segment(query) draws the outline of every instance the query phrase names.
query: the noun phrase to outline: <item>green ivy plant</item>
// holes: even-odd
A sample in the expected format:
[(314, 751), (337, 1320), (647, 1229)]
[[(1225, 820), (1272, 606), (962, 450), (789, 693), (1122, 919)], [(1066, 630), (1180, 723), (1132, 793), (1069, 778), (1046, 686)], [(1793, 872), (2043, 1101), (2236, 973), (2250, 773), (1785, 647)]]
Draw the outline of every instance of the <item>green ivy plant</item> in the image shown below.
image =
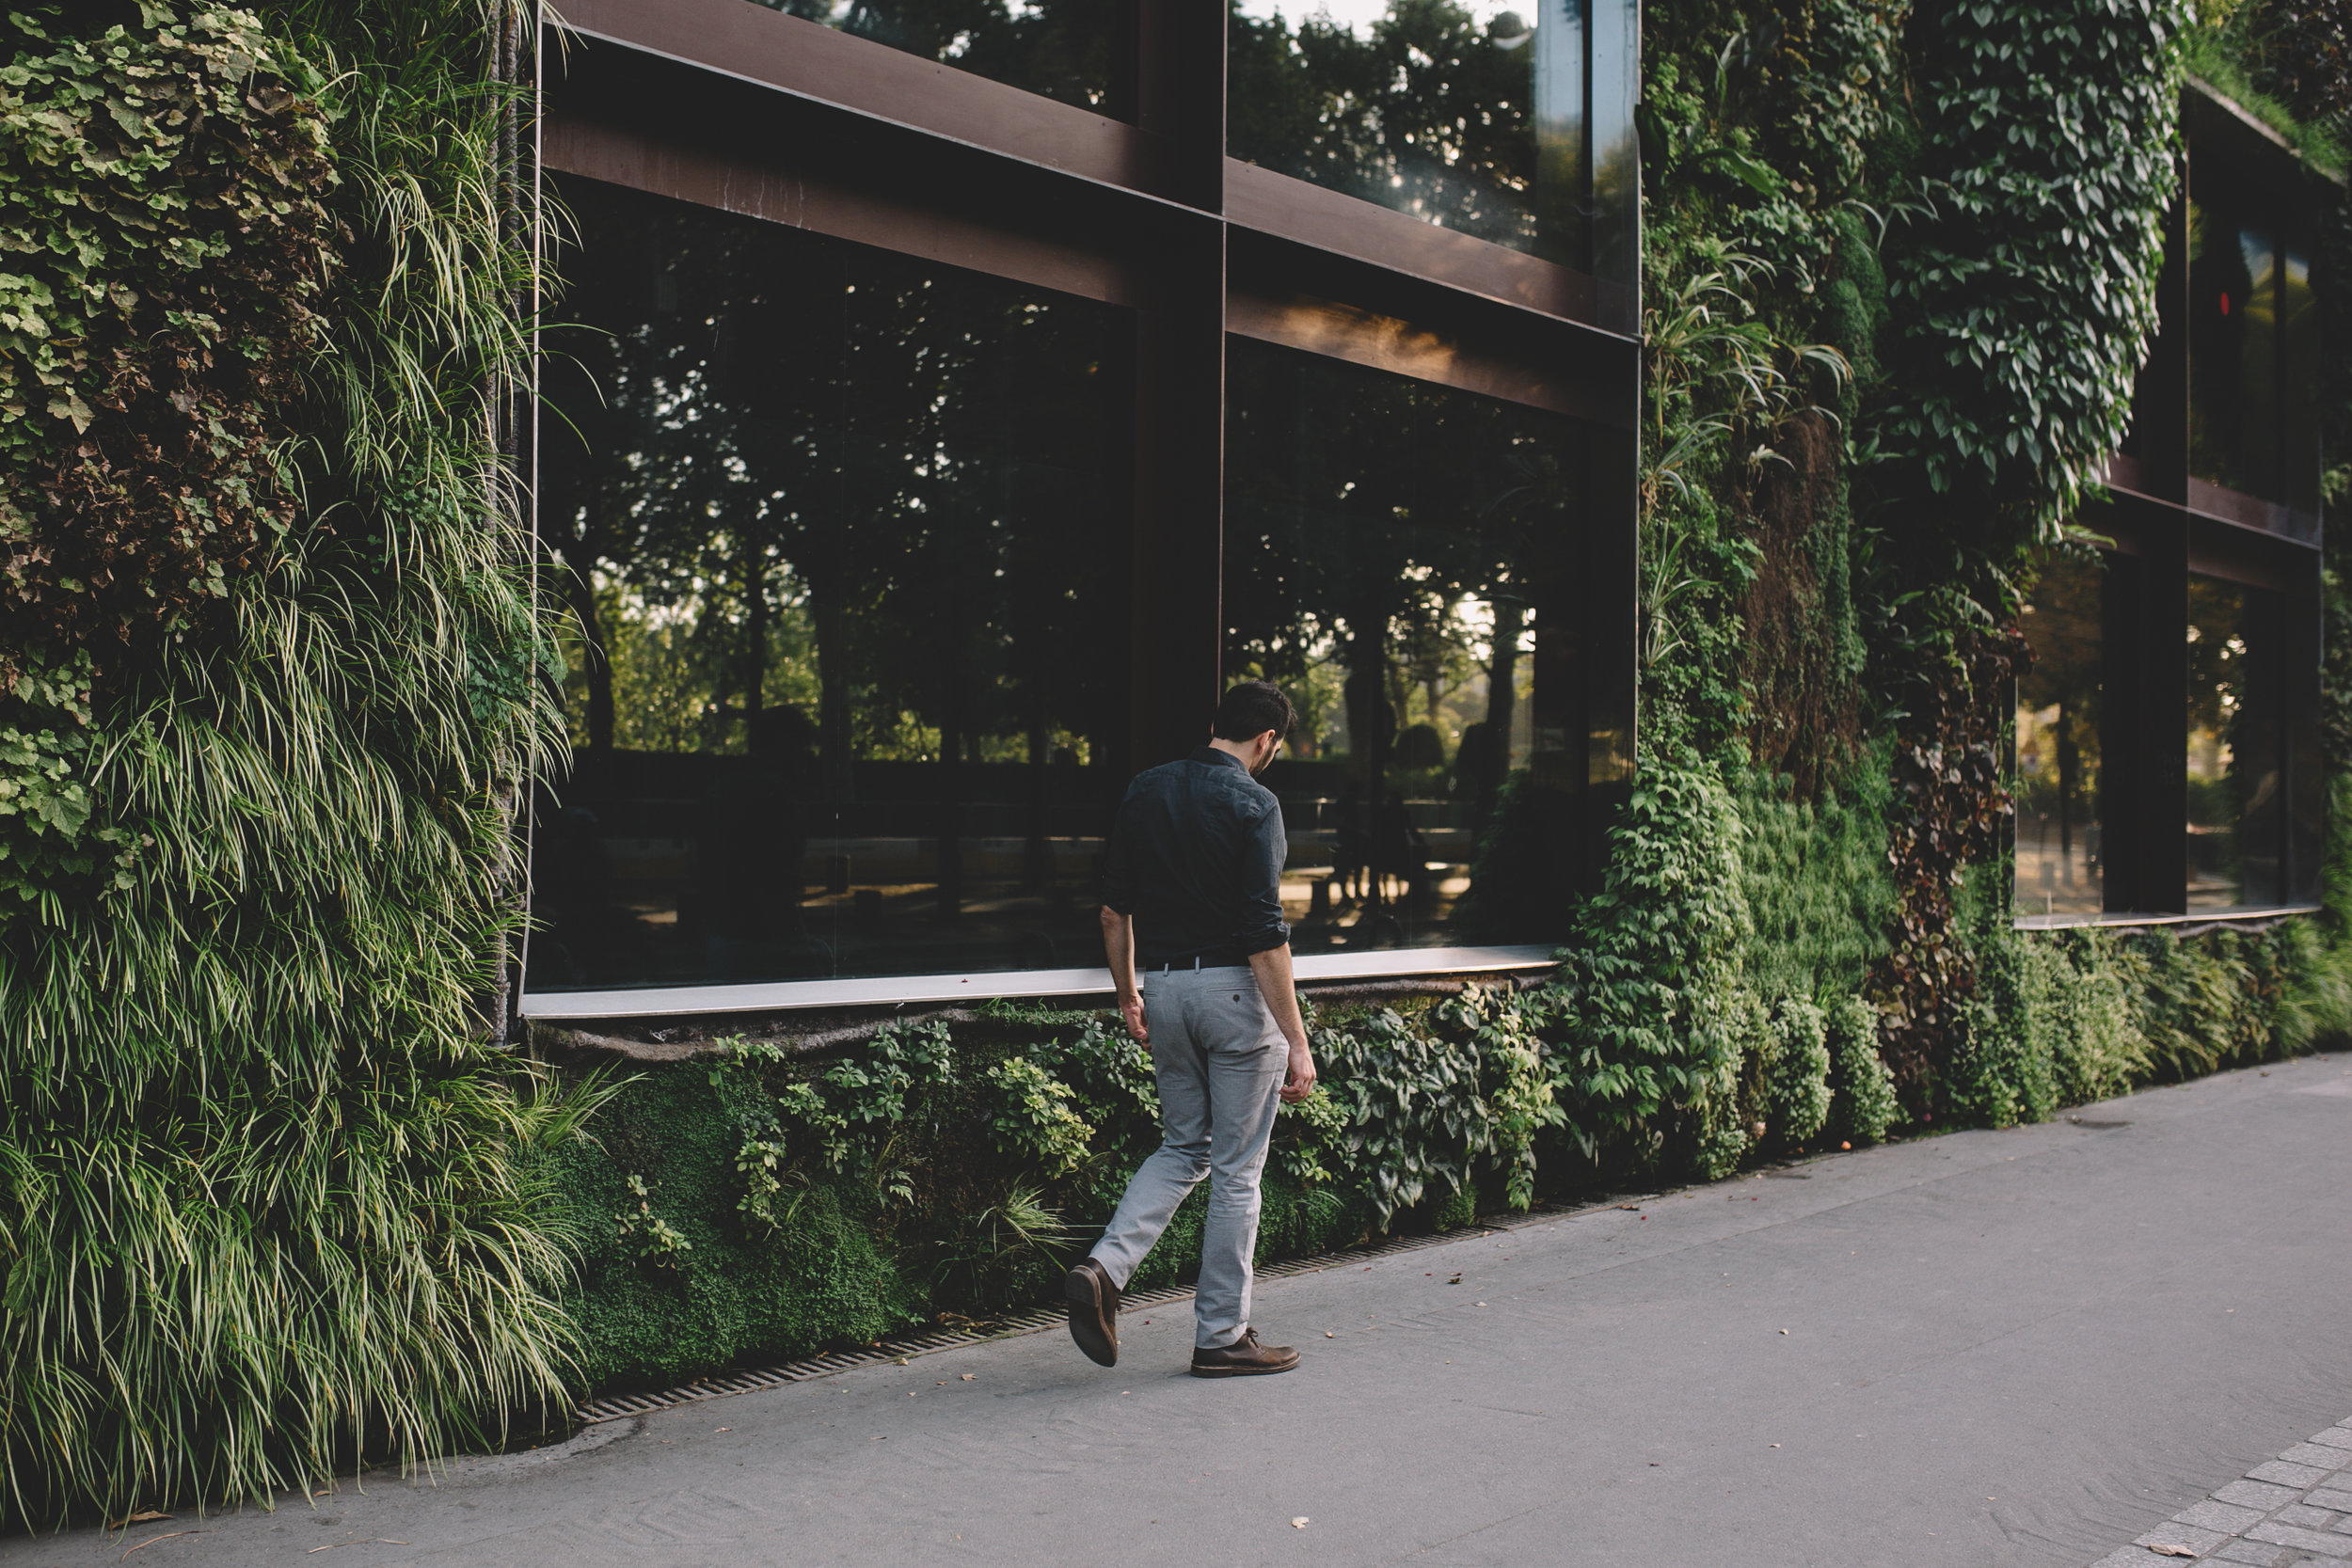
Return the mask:
[(269, 36), (252, 12), (206, 4), (184, 15), (151, 4), (143, 29), (86, 38), (51, 30), (38, 10), (14, 12), (4, 36), (13, 57), (0, 69), (0, 689), (11, 685), (30, 650), (113, 652), (222, 600), (230, 575), (248, 570), (294, 518), (291, 408), (322, 340), (316, 309), (337, 265), (341, 236), (328, 202), (338, 182), (317, 71)]
[(626, 1210), (615, 1216), (618, 1233), (624, 1247), (649, 1266), (675, 1271), (681, 1266), (687, 1254), (692, 1251), (692, 1243), (665, 1218), (653, 1213), (650, 1190), (642, 1175), (632, 1174), (628, 1179), (628, 1189), (637, 1201), (633, 1210)]
[[(2126, 433), (2133, 386), (2156, 325), (2154, 287), (2162, 251), (2162, 218), (2175, 197), (2181, 45), (2194, 17), (2186, 0), (1931, 0), (1915, 17), (1912, 49), (1924, 203), (1897, 234), (1889, 277), (1903, 348), (1902, 394), (1878, 427), (1883, 456), (1912, 466), (1931, 496), (1950, 498), (1997, 561), (2022, 537), (2056, 538), (2056, 530)], [(2004, 533), (1982, 510), (2010, 520)]]
[(1533, 1201), (1537, 1134), (1563, 1120), (1537, 1034), (1542, 1005), (1520, 1005), (1506, 991), (1472, 986), (1411, 1019), (1394, 1009), (1381, 1008), (1356, 1022), (1313, 1021), (1309, 1031), (1321, 1082), (1313, 1097), (1286, 1115), (1283, 1159), (1292, 1173), (1311, 1183), (1349, 1186), (1365, 1194), (1380, 1224), (1424, 1201), (1473, 1195), (1481, 1174), (1499, 1175), (1507, 1202), (1521, 1209)]
[(132, 887), (135, 843), (128, 830), (103, 822), (89, 776), (91, 659), (85, 650), (64, 660), (26, 654), (10, 688), (0, 695), (0, 928), (27, 914), (38, 924), (56, 924), (63, 918), (62, 899), (119, 894)]

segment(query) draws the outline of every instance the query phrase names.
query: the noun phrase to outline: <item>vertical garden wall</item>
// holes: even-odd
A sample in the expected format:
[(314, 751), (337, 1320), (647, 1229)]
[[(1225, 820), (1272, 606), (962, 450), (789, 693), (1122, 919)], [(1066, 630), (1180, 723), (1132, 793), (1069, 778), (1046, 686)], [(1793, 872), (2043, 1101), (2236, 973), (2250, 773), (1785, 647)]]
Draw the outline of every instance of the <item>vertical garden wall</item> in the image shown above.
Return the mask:
[[(268, 1495), (370, 1457), (429, 1458), (590, 1386), (660, 1381), (1025, 1301), (1100, 1219), (1153, 1134), (1147, 1066), (1107, 1016), (1012, 1006), (838, 1033), (815, 1051), (739, 1039), (622, 1074), (513, 1047), (498, 1003), (517, 916), (515, 806), (549, 751), (558, 616), (535, 596), (503, 431), (527, 365), (533, 257), (512, 155), (527, 101), (501, 79), (521, 19), (501, 0), (287, 0), (251, 7), (31, 4), (0, 30), (0, 1526), (151, 1502)], [(1282, 1117), (1263, 1246), (1295, 1253), (1624, 1184), (1724, 1175), (1747, 1160), (2050, 1114), (2058, 1106), (2324, 1042), (2352, 1024), (2343, 905), (2261, 929), (2025, 934), (2011, 927), (2004, 858), (2007, 682), (2030, 653), (2020, 607), (2125, 425), (2150, 336), (2183, 73), (2192, 63), (2326, 165), (2351, 100), (2311, 13), (2290, 0), (2194, 13), (2177, 0), (1686, 1), (1649, 8), (1640, 121), (1646, 193), (1639, 777), (1613, 833), (1607, 887), (1564, 910), (1562, 964), (1545, 983), (1329, 1003), (1312, 1022), (1324, 1088)], [(2352, 763), (2352, 725), (2330, 679), (2329, 766)], [(2330, 674), (2352, 633), (2330, 578)]]
[[(1804, 6), (1685, 3), (1647, 8), (1641, 122), (1646, 191), (1640, 775), (1613, 833), (1607, 888), (1567, 910), (1561, 969), (1543, 985), (1325, 1007), (1312, 1025), (1326, 1088), (1282, 1119), (1269, 1197), (1268, 1254), (1625, 1186), (1725, 1175), (1748, 1160), (2048, 1116), (2058, 1108), (2343, 1038), (2348, 1022), (2341, 911), (2179, 934), (2162, 927), (2022, 932), (2012, 927), (2007, 858), (2010, 682), (2034, 653), (2020, 626), (2040, 562), (2078, 544), (2083, 502), (2129, 427), (2135, 384), (2156, 331), (2163, 222), (2175, 200), (2184, 71), (2222, 73), (2324, 166), (2345, 99), (2309, 97), (2300, 114), (2260, 91), (2295, 51), (2264, 7), (2201, 15), (2168, 1), (1960, 6), (1840, 0)], [(822, 1050), (707, 1037), (694, 1059), (646, 1068), (563, 1163), (564, 1184), (612, 1227), (590, 1242), (577, 1300), (602, 1382), (644, 1385), (1017, 1301), (1101, 1220), (1150, 1137), (1139, 1059), (1104, 1016), (1013, 1007), (834, 1037)], [(1480, 35), (1400, 7), (1392, 42)]]
[(547, 745), (547, 713), (532, 671), (544, 639), (494, 424), (523, 367), (530, 261), (501, 151), (523, 105), (493, 78), (502, 6), (392, 2), (260, 7), (26, 5), (0, 25), (0, 1514), (11, 1527), (153, 1499), (264, 1495), (381, 1453), (406, 1460), (448, 1450), (566, 1387), (573, 1331), (557, 1296), (573, 1240), (524, 1152), (569, 1129), (586, 1099), (549, 1091), (496, 1039), (484, 1006), (516, 920), (512, 802)]

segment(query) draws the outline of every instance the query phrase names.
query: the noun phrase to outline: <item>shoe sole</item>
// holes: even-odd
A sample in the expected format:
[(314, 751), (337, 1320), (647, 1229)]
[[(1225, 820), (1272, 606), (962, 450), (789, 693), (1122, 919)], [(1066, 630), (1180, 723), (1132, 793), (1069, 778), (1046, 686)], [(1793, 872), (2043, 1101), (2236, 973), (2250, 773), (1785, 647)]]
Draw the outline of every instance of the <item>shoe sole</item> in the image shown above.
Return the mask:
[(1294, 1370), (1299, 1365), (1297, 1358), (1278, 1366), (1243, 1366), (1205, 1367), (1195, 1365), (1189, 1369), (1192, 1376), (1206, 1378), (1218, 1378), (1239, 1376), (1272, 1375)]
[(1089, 1358), (1104, 1368), (1115, 1366), (1118, 1356), (1117, 1338), (1105, 1335), (1102, 1326), (1104, 1316), (1098, 1281), (1087, 1271), (1074, 1271), (1065, 1277), (1065, 1292), (1070, 1302), (1069, 1325), (1073, 1340)]

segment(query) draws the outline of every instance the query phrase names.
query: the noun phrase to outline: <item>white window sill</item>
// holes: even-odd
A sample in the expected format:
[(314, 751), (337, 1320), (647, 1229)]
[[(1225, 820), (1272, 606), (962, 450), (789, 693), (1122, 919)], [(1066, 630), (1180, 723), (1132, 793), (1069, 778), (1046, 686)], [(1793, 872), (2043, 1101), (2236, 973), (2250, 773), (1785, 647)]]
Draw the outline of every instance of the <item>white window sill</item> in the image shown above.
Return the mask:
[(2322, 912), (2319, 904), (2267, 907), (2243, 907), (2188, 912), (2143, 913), (2114, 912), (2020, 915), (2013, 919), (2014, 929), (2036, 930), (2096, 927), (2157, 927), (2189, 926), (2215, 926), (2274, 921), (2284, 916)]
[[(552, 1021), (779, 1010), (1021, 998), (1108, 996), (1112, 990), (1106, 967), (960, 974), (939, 974), (531, 993), (524, 996), (519, 1009), (525, 1018)], [(1350, 980), (1549, 968), (1554, 963), (1552, 947), (1540, 945), (1404, 949), (1296, 956), (1293, 964), (1301, 981)]]

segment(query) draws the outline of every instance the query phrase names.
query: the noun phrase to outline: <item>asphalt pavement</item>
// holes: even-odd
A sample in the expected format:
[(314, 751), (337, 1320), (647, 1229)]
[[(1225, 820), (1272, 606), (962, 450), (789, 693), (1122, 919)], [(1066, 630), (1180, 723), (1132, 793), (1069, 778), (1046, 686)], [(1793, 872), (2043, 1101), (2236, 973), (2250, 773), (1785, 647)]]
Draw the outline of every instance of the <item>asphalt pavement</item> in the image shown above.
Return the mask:
[(0, 1544), (4, 1568), (135, 1560), (143, 1568), (419, 1564), (634, 1568), (934, 1564), (1591, 1565), (2087, 1568), (2352, 1414), (2352, 1055), (2251, 1069), (2116, 1101), (2040, 1126), (1914, 1140), (1260, 1284), (1255, 1317), (1264, 1338), (1302, 1349), (1301, 1369), (1271, 1379), (1189, 1378), (1190, 1305), (1131, 1312), (1117, 1369), (1094, 1368), (1057, 1332), (996, 1341), (598, 1426), (561, 1449), (452, 1465), (431, 1481), (373, 1475), (312, 1499)]

